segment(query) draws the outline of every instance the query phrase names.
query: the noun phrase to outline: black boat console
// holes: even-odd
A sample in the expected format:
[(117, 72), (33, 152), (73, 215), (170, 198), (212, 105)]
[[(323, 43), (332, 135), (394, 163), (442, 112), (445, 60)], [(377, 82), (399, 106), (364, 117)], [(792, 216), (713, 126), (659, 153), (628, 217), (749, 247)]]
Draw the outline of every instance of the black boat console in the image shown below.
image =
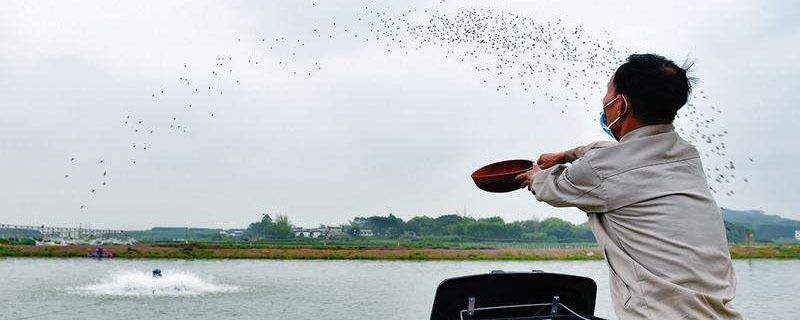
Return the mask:
[(556, 319), (560, 320), (587, 319), (603, 320), (594, 316), (594, 311), (597, 286), (592, 279), (578, 276), (543, 272), (535, 270), (531, 272), (512, 272), (494, 271), (489, 273), (446, 279), (438, 286), (430, 320), (531, 320)]

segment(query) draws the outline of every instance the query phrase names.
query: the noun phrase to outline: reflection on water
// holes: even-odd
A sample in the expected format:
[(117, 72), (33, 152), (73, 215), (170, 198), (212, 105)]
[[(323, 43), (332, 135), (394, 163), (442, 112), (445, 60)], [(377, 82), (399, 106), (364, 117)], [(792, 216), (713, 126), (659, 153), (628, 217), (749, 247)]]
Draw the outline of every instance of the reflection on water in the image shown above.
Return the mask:
[[(429, 315), (435, 289), (439, 282), (448, 277), (487, 272), (493, 270), (524, 271), (534, 269), (587, 276), (598, 283), (597, 315), (614, 319), (608, 290), (607, 271), (603, 261), (492, 261), (458, 262), (322, 261), (222, 260), (214, 261), (151, 260), (28, 259), (0, 259), (0, 305), (4, 306), (0, 319), (17, 319), (35, 315), (34, 319), (229, 319), (426, 319)], [(752, 260), (734, 262), (738, 280), (738, 294), (733, 304), (749, 319), (788, 319), (800, 312), (800, 305), (795, 303), (800, 284), (796, 270), (800, 270), (800, 260)], [(165, 277), (158, 279), (152, 278), (149, 270), (160, 267)]]

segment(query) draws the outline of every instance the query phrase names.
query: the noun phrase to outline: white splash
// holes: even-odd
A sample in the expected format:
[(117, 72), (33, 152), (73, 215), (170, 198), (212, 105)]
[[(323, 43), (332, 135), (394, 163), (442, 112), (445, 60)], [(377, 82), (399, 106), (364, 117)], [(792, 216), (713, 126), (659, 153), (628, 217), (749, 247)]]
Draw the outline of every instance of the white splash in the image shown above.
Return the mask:
[(162, 277), (158, 278), (152, 277), (151, 272), (131, 271), (126, 271), (113, 274), (109, 277), (97, 283), (87, 285), (69, 290), (79, 294), (107, 296), (192, 296), (221, 293), (235, 292), (242, 289), (237, 286), (231, 285), (215, 284), (189, 272), (172, 272), (165, 270)]

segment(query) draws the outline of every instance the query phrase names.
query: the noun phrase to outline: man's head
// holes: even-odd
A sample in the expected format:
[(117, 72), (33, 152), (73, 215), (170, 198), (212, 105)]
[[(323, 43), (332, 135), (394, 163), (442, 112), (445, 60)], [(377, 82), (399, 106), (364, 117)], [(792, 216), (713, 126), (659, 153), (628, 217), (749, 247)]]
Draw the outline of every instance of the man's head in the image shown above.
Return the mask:
[(621, 124), (613, 125), (612, 129), (618, 137), (625, 134), (621, 129), (627, 123), (637, 122), (639, 126), (644, 125), (670, 123), (674, 120), (678, 110), (687, 102), (691, 89), (691, 84), (694, 79), (686, 76), (691, 64), (680, 67), (670, 60), (656, 54), (632, 54), (616, 71), (607, 85), (607, 92), (603, 100), (604, 105), (608, 104), (605, 110), (609, 123), (618, 117)]

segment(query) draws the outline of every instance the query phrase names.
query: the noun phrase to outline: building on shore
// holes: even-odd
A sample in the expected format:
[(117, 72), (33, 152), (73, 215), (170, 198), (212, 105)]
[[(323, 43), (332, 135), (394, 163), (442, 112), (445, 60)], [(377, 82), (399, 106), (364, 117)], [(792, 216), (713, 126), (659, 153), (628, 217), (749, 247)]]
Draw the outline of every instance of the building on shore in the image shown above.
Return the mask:
[(132, 244), (137, 241), (124, 230), (96, 229), (81, 226), (77, 227), (58, 227), (42, 225), (38, 226), (5, 224), (0, 224), (0, 239), (14, 239), (19, 240), (26, 239), (35, 241), (35, 245), (49, 246), (84, 245), (125, 244)]
[(231, 229), (229, 230), (220, 230), (219, 233), (221, 235), (227, 237), (241, 238), (244, 236), (245, 230), (241, 229)]
[(293, 234), (294, 232), (295, 237), (304, 238), (318, 238), (322, 236), (323, 232), (321, 229), (317, 228), (304, 228), (298, 227), (293, 229)]
[(293, 229), (295, 237), (314, 238), (325, 238), (327, 239), (332, 238), (341, 237), (346, 235), (341, 227), (337, 227), (321, 225), (317, 228), (306, 228), (298, 227)]

